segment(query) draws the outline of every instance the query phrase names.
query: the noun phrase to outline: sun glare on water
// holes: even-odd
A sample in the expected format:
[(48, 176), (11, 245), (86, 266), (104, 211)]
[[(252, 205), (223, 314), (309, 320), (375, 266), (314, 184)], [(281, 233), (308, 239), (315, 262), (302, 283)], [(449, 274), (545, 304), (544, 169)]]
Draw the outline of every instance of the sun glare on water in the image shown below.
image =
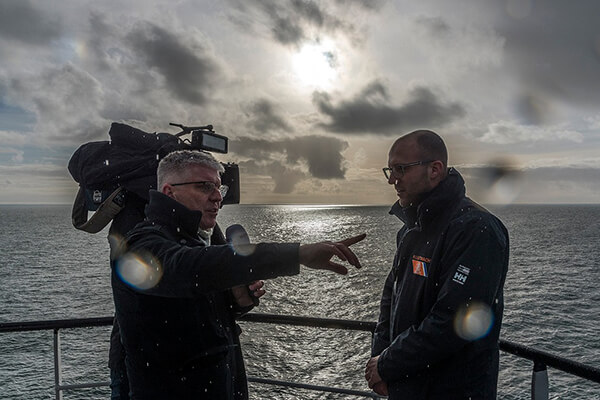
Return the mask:
[(337, 62), (336, 49), (332, 42), (324, 42), (320, 43), (306, 44), (293, 56), (293, 69), (301, 84), (320, 89), (328, 88), (332, 85), (337, 75)]

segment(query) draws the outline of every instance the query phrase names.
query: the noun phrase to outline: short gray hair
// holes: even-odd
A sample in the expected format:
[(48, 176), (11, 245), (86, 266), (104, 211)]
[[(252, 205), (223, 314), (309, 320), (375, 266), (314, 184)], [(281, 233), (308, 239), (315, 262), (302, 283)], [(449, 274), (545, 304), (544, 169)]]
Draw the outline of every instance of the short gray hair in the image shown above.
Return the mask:
[(165, 183), (167, 183), (167, 178), (184, 172), (189, 166), (196, 165), (201, 165), (212, 169), (220, 173), (224, 173), (224, 167), (210, 153), (197, 150), (178, 150), (170, 153), (162, 159), (159, 163), (157, 171), (157, 189), (160, 191)]

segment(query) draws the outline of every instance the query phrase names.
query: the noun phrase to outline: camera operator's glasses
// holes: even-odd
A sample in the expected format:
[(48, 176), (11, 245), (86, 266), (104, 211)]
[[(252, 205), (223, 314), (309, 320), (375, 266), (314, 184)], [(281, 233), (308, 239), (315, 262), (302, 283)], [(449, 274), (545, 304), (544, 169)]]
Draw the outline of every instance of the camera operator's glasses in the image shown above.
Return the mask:
[(410, 163), (404, 164), (398, 164), (391, 167), (387, 167), (382, 169), (385, 176), (389, 180), (392, 175), (398, 177), (402, 177), (405, 173), (405, 169), (412, 166), (427, 164), (432, 162), (436, 160), (429, 160), (427, 161), (418, 161)]
[(208, 181), (198, 181), (194, 182), (188, 182), (171, 184), (171, 186), (192, 185), (197, 185), (202, 192), (206, 194), (212, 194), (216, 188), (220, 193), (223, 198), (227, 193), (229, 188), (227, 185), (223, 185), (217, 186), (214, 182)]

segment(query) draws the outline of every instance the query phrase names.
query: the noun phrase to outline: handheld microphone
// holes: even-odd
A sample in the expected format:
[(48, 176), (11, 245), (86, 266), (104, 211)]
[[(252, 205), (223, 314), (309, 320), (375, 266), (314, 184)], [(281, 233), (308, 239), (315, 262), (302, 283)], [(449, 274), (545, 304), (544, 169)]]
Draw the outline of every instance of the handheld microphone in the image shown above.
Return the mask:
[(231, 244), (234, 248), (239, 245), (250, 244), (249, 236), (247, 232), (243, 226), (239, 224), (235, 224), (230, 226), (226, 230), (226, 241)]
[[(239, 224), (235, 224), (228, 227), (225, 232), (226, 238), (227, 243), (229, 243), (237, 254), (248, 256), (254, 251), (255, 246), (250, 244), (249, 236), (247, 232), (243, 226)], [(246, 290), (248, 291), (248, 295), (252, 300), (253, 303), (256, 307), (259, 303), (259, 300), (249, 288), (248, 285), (245, 285)]]

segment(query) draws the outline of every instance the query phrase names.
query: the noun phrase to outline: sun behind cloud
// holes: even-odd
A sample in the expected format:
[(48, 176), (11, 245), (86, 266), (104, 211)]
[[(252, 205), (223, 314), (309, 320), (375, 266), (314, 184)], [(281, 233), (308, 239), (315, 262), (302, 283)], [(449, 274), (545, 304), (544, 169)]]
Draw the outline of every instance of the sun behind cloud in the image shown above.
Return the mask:
[(293, 70), (299, 81), (302, 85), (317, 89), (326, 89), (331, 87), (338, 75), (337, 66), (337, 49), (333, 41), (327, 40), (317, 43), (305, 43), (292, 58)]

